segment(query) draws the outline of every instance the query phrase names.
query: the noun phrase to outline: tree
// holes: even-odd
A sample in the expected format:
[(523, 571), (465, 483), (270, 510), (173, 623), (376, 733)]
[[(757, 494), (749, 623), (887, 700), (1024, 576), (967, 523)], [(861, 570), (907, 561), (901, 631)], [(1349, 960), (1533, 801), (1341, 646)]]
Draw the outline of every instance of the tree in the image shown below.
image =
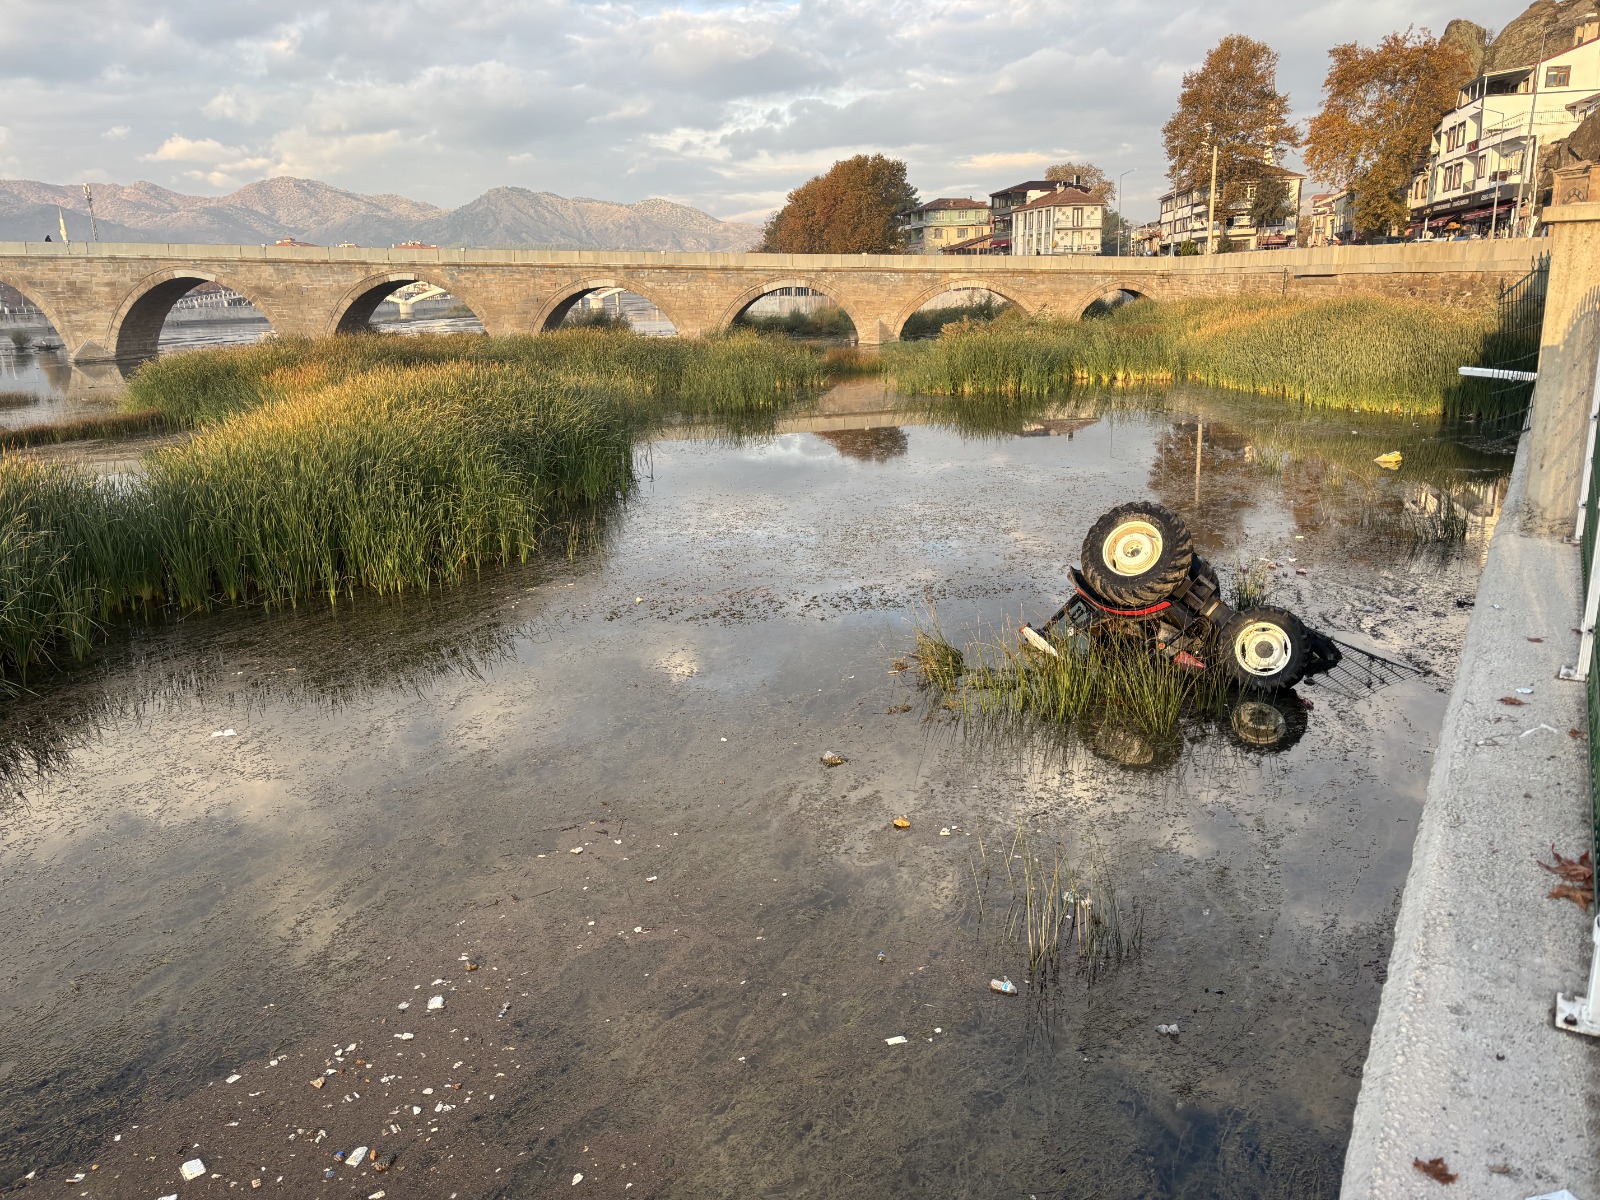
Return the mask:
[(1134, 226), (1115, 210), (1108, 207), (1104, 213), (1101, 248), (1103, 254), (1117, 255), (1120, 246), (1121, 252), (1126, 253), (1131, 249)]
[(1251, 224), (1259, 231), (1268, 226), (1280, 224), (1286, 221), (1291, 214), (1292, 208), (1289, 187), (1283, 174), (1276, 172), (1266, 172), (1258, 181), (1250, 201)]
[(903, 233), (897, 215), (918, 205), (917, 191), (908, 184), (905, 163), (878, 155), (862, 155), (836, 162), (825, 175), (816, 176), (789, 194), (785, 205), (766, 223), (761, 251), (781, 253), (899, 253), (903, 248)]
[(1441, 115), (1455, 106), (1459, 90), (1473, 71), (1469, 55), (1457, 41), (1434, 39), (1429, 31), (1409, 29), (1386, 36), (1371, 50), (1350, 42), (1331, 48), (1323, 108), (1309, 123), (1306, 162), (1313, 174), (1351, 193), (1354, 223), (1361, 232), (1389, 232), (1409, 220), (1406, 195), (1418, 163), (1428, 154), (1434, 129)]
[(1089, 163), (1066, 162), (1048, 168), (1043, 176), (1047, 181), (1071, 182), (1075, 179), (1099, 202), (1106, 205), (1112, 204), (1116, 197), (1114, 184), (1099, 167)]
[(1199, 70), (1184, 75), (1177, 110), (1162, 129), (1171, 179), (1179, 189), (1210, 187), (1213, 142), (1217, 149), (1218, 221), (1231, 204), (1243, 200), (1245, 188), (1263, 178), (1287, 148), (1299, 145), (1299, 134), (1289, 119), (1289, 99), (1276, 86), (1277, 53), (1267, 45), (1241, 34), (1225, 36), (1207, 55)]

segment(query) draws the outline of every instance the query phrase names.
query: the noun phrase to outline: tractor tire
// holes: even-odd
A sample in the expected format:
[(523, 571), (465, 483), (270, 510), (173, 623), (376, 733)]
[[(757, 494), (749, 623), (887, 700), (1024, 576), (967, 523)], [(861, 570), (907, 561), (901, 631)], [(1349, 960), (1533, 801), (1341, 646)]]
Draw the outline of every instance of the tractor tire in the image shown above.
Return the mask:
[(1274, 754), (1290, 749), (1300, 741), (1308, 726), (1308, 713), (1304, 702), (1292, 693), (1235, 692), (1228, 698), (1225, 709), (1227, 730), (1231, 739), (1238, 747), (1251, 754)]
[(1128, 609), (1143, 608), (1163, 601), (1185, 582), (1194, 558), (1192, 539), (1184, 521), (1169, 509), (1155, 503), (1133, 502), (1116, 507), (1099, 518), (1089, 530), (1082, 549), (1082, 575), (1096, 594), (1112, 606)]
[(1304, 677), (1311, 657), (1311, 638), (1306, 628), (1295, 615), (1283, 609), (1261, 606), (1240, 613), (1221, 631), (1217, 653), (1222, 665), (1236, 683), (1245, 690), (1268, 692), (1290, 689)]

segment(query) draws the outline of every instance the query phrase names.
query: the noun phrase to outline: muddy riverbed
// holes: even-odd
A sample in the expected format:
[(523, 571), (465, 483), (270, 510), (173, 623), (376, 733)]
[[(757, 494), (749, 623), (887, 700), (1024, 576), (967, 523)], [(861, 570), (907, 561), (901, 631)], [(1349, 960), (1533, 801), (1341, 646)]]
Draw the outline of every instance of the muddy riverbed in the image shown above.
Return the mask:
[[(92, 664), (7, 704), (0, 739), (9, 792), (0, 829), (0, 1183), (93, 1197), (194, 1196), (251, 1190), (332, 1197), (628, 1196), (1333, 1197), (1451, 670), (1510, 459), (1439, 439), (1409, 422), (1322, 416), (1288, 427), (1269, 403), (1190, 389), (1134, 405), (1112, 396), (981, 436), (916, 422), (873, 382), (853, 385), (763, 439), (660, 439), (641, 454), (646, 478), (600, 544), (573, 559), (496, 573), (454, 593), (269, 616), (234, 612), (123, 632)], [(1418, 669), (1384, 688), (1309, 684), (1304, 726), (1277, 749), (1250, 744), (1224, 722), (1194, 721), (1172, 753), (1133, 757), (1069, 733), (967, 725), (934, 708), (894, 664), (932, 614), (952, 638), (995, 637), (1055, 610), (1086, 527), (1106, 507), (1142, 495), (1178, 507), (1218, 566), (1271, 561), (1271, 597), (1355, 645)], [(1068, 960), (1058, 977), (1030, 977), (1026, 948), (1004, 934), (1005, 867), (1019, 829), (1142, 932), (1137, 952), (1089, 984)], [(1408, 465), (1386, 473), (1369, 460), (1396, 448)], [(1010, 976), (1020, 995), (992, 993), (989, 979)]]

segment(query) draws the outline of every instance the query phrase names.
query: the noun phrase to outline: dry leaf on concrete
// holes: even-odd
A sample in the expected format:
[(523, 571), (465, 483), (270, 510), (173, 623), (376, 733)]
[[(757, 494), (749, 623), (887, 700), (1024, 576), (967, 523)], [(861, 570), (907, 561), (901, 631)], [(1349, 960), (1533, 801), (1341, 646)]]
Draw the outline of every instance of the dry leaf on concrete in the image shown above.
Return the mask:
[(1450, 1172), (1443, 1157), (1436, 1157), (1425, 1162), (1419, 1158), (1414, 1159), (1413, 1164), (1415, 1169), (1442, 1184), (1453, 1184), (1459, 1176)]

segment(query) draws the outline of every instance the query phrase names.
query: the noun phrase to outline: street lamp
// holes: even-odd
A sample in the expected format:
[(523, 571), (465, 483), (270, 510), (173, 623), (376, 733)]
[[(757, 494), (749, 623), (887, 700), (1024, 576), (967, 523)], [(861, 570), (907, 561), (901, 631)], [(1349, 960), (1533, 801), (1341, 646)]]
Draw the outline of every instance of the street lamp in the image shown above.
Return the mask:
[(1121, 256), (1122, 229), (1126, 222), (1122, 202), (1122, 181), (1128, 173), (1133, 173), (1137, 168), (1131, 168), (1118, 175), (1116, 195), (1117, 199), (1117, 214), (1119, 223), (1117, 233), (1117, 256)]

